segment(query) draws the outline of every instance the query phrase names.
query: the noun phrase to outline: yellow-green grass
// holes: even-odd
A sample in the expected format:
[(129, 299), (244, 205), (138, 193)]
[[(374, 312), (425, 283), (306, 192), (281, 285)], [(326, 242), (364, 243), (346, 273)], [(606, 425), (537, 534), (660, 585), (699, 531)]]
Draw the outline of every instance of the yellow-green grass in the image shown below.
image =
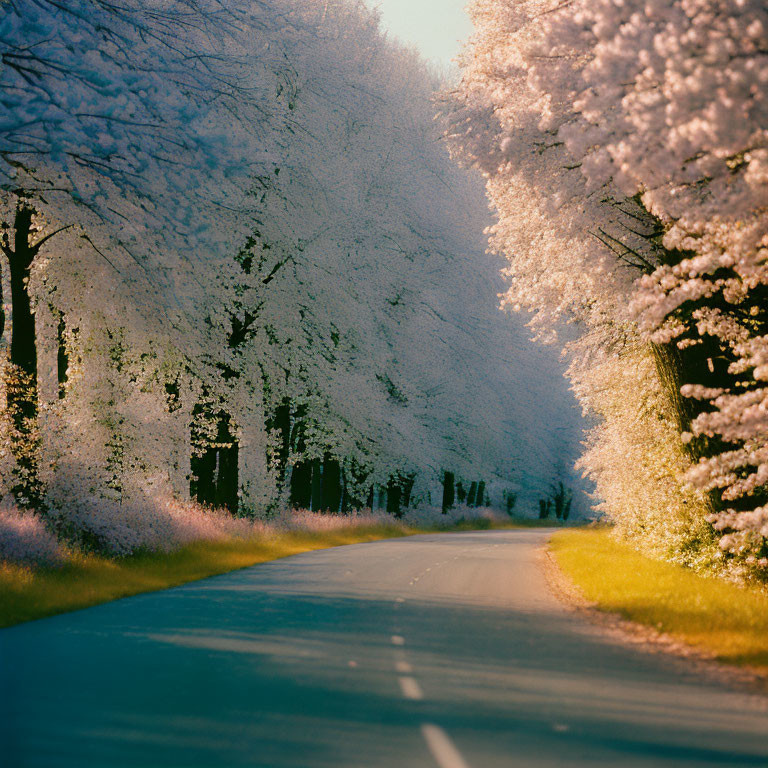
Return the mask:
[(657, 629), (679, 640), (713, 655), (724, 662), (748, 666), (762, 673), (768, 673), (768, 593), (760, 586), (740, 586), (712, 577), (702, 576), (684, 567), (646, 557), (612, 536), (609, 528), (560, 531), (551, 538), (550, 549), (562, 571), (574, 582), (586, 599), (602, 611), (617, 613), (625, 618)]
[[(285, 532), (243, 540), (236, 539), (219, 542), (199, 542), (170, 553), (149, 553), (114, 559), (91, 555), (73, 554), (72, 559), (61, 568), (30, 569), (0, 561), (0, 628), (65, 612), (76, 610), (136, 594), (164, 589), (211, 576), (247, 567), (259, 563), (313, 550), (430, 532), (436, 529), (407, 528), (397, 525), (372, 525), (320, 532)], [(479, 527), (492, 527), (488, 521), (460, 521), (448, 530), (469, 530)], [(510, 520), (503, 528), (536, 525), (538, 521)]]
[(217, 542), (197, 542), (170, 553), (149, 553), (114, 559), (90, 555), (74, 554), (71, 561), (62, 567), (33, 570), (6, 563), (0, 565), (0, 627), (87, 607), (128, 596), (162, 589), (307, 551), (404, 535), (402, 528), (377, 526), (316, 533), (291, 532), (244, 540), (235, 539)]

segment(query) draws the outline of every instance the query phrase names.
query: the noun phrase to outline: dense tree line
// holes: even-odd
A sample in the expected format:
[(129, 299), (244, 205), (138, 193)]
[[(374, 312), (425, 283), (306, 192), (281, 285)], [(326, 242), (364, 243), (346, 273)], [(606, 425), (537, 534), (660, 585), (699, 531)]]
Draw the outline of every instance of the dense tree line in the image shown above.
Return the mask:
[(416, 56), (383, 37), (375, 14), (357, 2), (174, 0), (128, 0), (117, 6), (97, 0), (15, 0), (0, 6), (0, 155), (2, 287), (13, 308), (4, 330), (1, 488), (24, 506), (42, 510), (59, 530), (97, 546), (120, 537), (119, 551), (141, 545), (154, 508), (185, 498), (250, 516), (293, 505), (341, 512), (363, 506), (399, 509), (418, 502), (438, 505), (445, 472), (485, 485), (473, 505), (513, 487), (533, 500), (557, 474), (565, 477), (578, 426), (549, 354), (527, 349), (524, 331), (496, 311), (497, 262), (483, 251), (487, 211), (481, 181), (453, 164), (439, 138), (445, 126), (434, 121), (433, 93), (442, 84)]

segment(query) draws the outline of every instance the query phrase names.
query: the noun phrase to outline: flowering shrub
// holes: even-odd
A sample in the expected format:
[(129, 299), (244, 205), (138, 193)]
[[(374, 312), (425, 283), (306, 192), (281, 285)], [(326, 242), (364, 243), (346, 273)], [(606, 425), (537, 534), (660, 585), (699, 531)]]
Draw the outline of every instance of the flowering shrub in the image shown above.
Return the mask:
[(20, 510), (7, 498), (0, 503), (0, 559), (28, 565), (57, 565), (63, 561), (63, 553), (56, 538), (46, 527), (41, 517), (30, 511)]
[(181, 501), (163, 494), (155, 498), (146, 494), (143, 499), (137, 496), (123, 503), (96, 497), (81, 499), (71, 505), (53, 512), (52, 516), (63, 533), (72, 538), (85, 548), (120, 556), (143, 550), (168, 552), (196, 541), (214, 541), (237, 537), (243, 538), (252, 535), (259, 527), (251, 521), (234, 517), (226, 511), (209, 509), (190, 501)]
[(378, 525), (401, 525), (397, 519), (382, 511), (356, 510), (343, 515), (314, 512), (304, 509), (283, 511), (264, 524), (268, 530), (306, 531), (316, 533), (345, 530)]
[(462, 521), (497, 524), (509, 522), (509, 517), (489, 508), (472, 508), (464, 506), (457, 507), (444, 514), (440, 508), (429, 506), (405, 510), (402, 518), (396, 518), (382, 510), (356, 510), (343, 515), (314, 512), (307, 510), (292, 510), (284, 512), (272, 518), (264, 525), (268, 528), (317, 532), (325, 532), (380, 525), (405, 529), (410, 528), (448, 528)]
[[(484, 525), (507, 522), (509, 518), (491, 509), (458, 507), (445, 514), (437, 506), (408, 511), (399, 519), (383, 511), (356, 510), (345, 514), (332, 514), (305, 510), (286, 510), (265, 520), (233, 517), (227, 510), (214, 509), (160, 495), (156, 499), (146, 495), (143, 507), (136, 502), (123, 504), (99, 499), (73, 504), (65, 509), (52, 512), (51, 517), (58, 529), (85, 548), (116, 556), (124, 556), (141, 551), (158, 551), (169, 552), (197, 541), (225, 541), (233, 538), (268, 537), (288, 532), (324, 533), (378, 526), (399, 527), (404, 531), (410, 528), (447, 528), (463, 521)], [(20, 510), (5, 500), (0, 508), (0, 559), (36, 565), (53, 565), (65, 559), (60, 545), (37, 514)]]
[(462, 505), (449, 510), (444, 514), (439, 507), (427, 507), (407, 510), (402, 519), (405, 525), (415, 527), (450, 527), (464, 521), (480, 525), (487, 524), (500, 524), (509, 522), (509, 516), (491, 508), (481, 507), (470, 507)]

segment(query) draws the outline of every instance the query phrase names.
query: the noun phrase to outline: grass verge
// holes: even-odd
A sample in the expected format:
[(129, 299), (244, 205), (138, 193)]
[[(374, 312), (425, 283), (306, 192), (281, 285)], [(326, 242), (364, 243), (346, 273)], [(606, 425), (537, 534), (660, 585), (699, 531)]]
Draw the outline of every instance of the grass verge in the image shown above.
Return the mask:
[(449, 528), (406, 528), (401, 525), (373, 525), (319, 532), (301, 531), (281, 532), (245, 540), (232, 540), (217, 542), (199, 542), (169, 553), (142, 554), (116, 559), (87, 555), (75, 555), (64, 567), (33, 570), (0, 561), (0, 628), (61, 613), (80, 609), (137, 594), (159, 590), (307, 551), (429, 532), (470, 530), (482, 527), (535, 527), (536, 521), (520, 521), (498, 526), (476, 521), (462, 521)]
[(550, 540), (550, 550), (562, 571), (599, 610), (616, 613), (627, 619), (652, 627), (687, 644), (712, 654), (721, 661), (748, 667), (768, 675), (768, 593), (759, 587), (742, 586), (699, 575), (683, 567), (646, 557), (612, 537), (609, 529), (579, 529), (557, 532)]

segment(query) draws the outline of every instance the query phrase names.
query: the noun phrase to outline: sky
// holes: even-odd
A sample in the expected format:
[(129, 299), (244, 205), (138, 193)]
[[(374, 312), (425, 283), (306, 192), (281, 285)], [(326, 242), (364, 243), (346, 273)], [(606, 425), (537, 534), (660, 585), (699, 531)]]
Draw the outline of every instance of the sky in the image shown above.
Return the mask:
[(464, 9), (470, 0), (366, 0), (373, 7), (378, 7), (382, 15), (383, 26), (391, 33), (405, 42), (415, 44), (425, 57), (447, 66), (460, 50), (461, 44), (471, 34), (472, 26)]

